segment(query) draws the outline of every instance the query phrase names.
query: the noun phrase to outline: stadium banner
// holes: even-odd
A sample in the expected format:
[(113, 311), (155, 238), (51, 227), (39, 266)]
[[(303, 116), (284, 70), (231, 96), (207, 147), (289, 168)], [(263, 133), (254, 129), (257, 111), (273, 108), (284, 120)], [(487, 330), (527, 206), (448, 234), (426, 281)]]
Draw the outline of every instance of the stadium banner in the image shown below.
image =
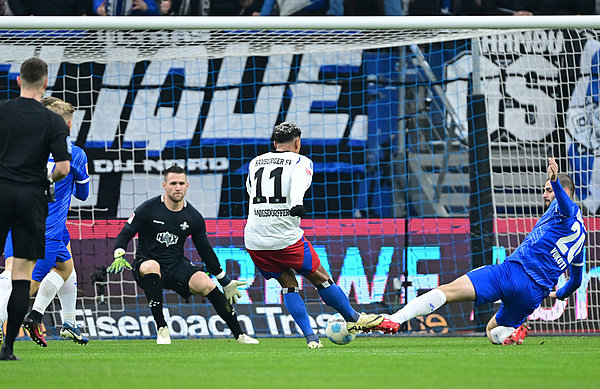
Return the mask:
[[(330, 220), (302, 221), (302, 227), (335, 282), (348, 294), (353, 305), (363, 311), (392, 313), (409, 299), (469, 271), (468, 218), (410, 220), (408, 225), (413, 245), (406, 250), (399, 243), (405, 232), (405, 221), (401, 219)], [(95, 338), (132, 337), (150, 337), (155, 333), (150, 312), (142, 290), (136, 287), (129, 271), (124, 272), (123, 281), (106, 280), (105, 268), (112, 258), (112, 244), (125, 220), (96, 221), (94, 225), (70, 224), (75, 265), (80, 276), (79, 286), (85, 296), (96, 296), (80, 300), (77, 320), (87, 334)], [(249, 283), (241, 288), (242, 296), (235, 307), (247, 331), (258, 336), (281, 336), (298, 335), (299, 331), (282, 304), (280, 288), (275, 281), (265, 282), (243, 247), (243, 221), (207, 220), (210, 239), (222, 265), (233, 277)], [(598, 311), (597, 304), (587, 304), (600, 298), (600, 267), (591, 265), (599, 262), (599, 250), (586, 250), (586, 266), (581, 287), (567, 300), (544, 304), (530, 316), (529, 322), (535, 328), (537, 323), (552, 323), (558, 331), (562, 323), (569, 322), (571, 332), (598, 332)], [(165, 296), (165, 314), (175, 337), (215, 337), (227, 335), (228, 331), (206, 300), (195, 296), (185, 301), (169, 291)], [(452, 332), (474, 326), (473, 304), (466, 303), (445, 306), (434, 314), (411, 322), (409, 329), (415, 332)], [(314, 327), (322, 332), (331, 309), (320, 303), (316, 289), (298, 276), (305, 299), (312, 302), (306, 305)], [(520, 236), (511, 236), (515, 240), (522, 239), (535, 223), (535, 219), (517, 219), (498, 222), (499, 229), (520, 230)], [(586, 218), (585, 222), (589, 232), (588, 240), (593, 241), (600, 238), (600, 218)], [(60, 317), (57, 312), (44, 318), (51, 337), (60, 326)], [(500, 242), (500, 246), (494, 249), (494, 260), (501, 263), (507, 256), (505, 248), (510, 242)], [(112, 281), (120, 290), (117, 303), (108, 281)], [(193, 262), (200, 263), (196, 251), (190, 249), (187, 253)], [(408, 280), (407, 288), (398, 289), (398, 284)], [(559, 287), (565, 282), (564, 275), (559, 282)]]

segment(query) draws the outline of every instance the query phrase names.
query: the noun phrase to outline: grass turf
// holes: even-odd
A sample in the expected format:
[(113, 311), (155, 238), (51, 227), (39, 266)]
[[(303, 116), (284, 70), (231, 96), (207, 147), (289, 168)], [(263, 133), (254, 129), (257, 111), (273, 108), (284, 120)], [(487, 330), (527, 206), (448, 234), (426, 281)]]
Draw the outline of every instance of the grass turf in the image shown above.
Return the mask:
[(359, 388), (409, 387), (446, 388), (512, 388), (517, 387), (538, 388), (597, 388), (600, 381), (600, 337), (528, 337), (522, 346), (501, 347), (490, 345), (485, 338), (414, 337), (358, 337), (347, 346), (337, 346), (322, 338), (325, 349), (308, 350), (302, 338), (261, 339), (261, 345), (241, 345), (230, 339), (190, 340), (176, 339), (168, 346), (157, 346), (153, 340), (91, 341), (87, 347), (64, 341), (50, 341), (48, 348), (41, 348), (32, 342), (16, 342), (15, 353), (23, 360), (15, 362), (0, 362), (0, 388), (177, 388), (199, 387), (232, 388)]

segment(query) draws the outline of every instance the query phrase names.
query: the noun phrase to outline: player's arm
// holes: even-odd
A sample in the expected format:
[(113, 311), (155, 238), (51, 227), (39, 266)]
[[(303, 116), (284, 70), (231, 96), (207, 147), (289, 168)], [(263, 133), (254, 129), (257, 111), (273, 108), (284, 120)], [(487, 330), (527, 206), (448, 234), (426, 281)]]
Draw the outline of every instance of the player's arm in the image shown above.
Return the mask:
[(556, 199), (558, 204), (559, 211), (563, 216), (568, 217), (573, 216), (575, 209), (573, 206), (573, 202), (560, 183), (558, 179), (558, 166), (554, 158), (549, 158), (548, 172), (548, 176)]
[(89, 194), (89, 184), (90, 178), (88, 172), (87, 166), (88, 162), (87, 160), (87, 156), (83, 150), (79, 149), (80, 150), (74, 158), (73, 163), (73, 167), (75, 183), (75, 187), (74, 196), (78, 199), (82, 201), (86, 200)]
[(241, 297), (241, 293), (238, 289), (238, 287), (246, 284), (246, 282), (232, 280), (221, 267), (217, 257), (210, 243), (206, 234), (205, 223), (201, 215), (198, 215), (199, 217), (196, 228), (192, 233), (192, 240), (200, 256), (205, 264), (208, 271), (216, 277), (219, 283), (223, 288), (224, 293), (229, 302), (232, 304), (236, 303), (238, 298)]
[(250, 175), (250, 171), (246, 179), (246, 189), (249, 196), (251, 196), (252, 187), (251, 184)]
[(120, 272), (125, 268), (132, 269), (131, 265), (127, 261), (124, 257), (129, 241), (133, 238), (140, 229), (143, 223), (143, 217), (144, 213), (143, 206), (139, 206), (134, 212), (127, 221), (118, 235), (115, 241), (114, 248), (114, 262), (107, 268), (107, 272), (110, 273), (116, 274)]
[(69, 130), (63, 119), (58, 115), (48, 110), (52, 129), (50, 135), (50, 151), (54, 157), (55, 165), (53, 170), (48, 178), (50, 182), (56, 182), (66, 177), (70, 170), (71, 151), (71, 147), (69, 135)]
[(569, 268), (569, 279), (564, 286), (555, 292), (550, 292), (550, 297), (557, 298), (563, 300), (567, 298), (579, 288), (581, 284), (583, 276), (584, 260), (584, 254), (583, 249), (571, 264)]
[(299, 162), (293, 168), (291, 177), (290, 198), (290, 215), (301, 217), (305, 215), (306, 211), (303, 205), (303, 200), (305, 192), (310, 186), (312, 182), (313, 168), (312, 162), (306, 158), (300, 158)]

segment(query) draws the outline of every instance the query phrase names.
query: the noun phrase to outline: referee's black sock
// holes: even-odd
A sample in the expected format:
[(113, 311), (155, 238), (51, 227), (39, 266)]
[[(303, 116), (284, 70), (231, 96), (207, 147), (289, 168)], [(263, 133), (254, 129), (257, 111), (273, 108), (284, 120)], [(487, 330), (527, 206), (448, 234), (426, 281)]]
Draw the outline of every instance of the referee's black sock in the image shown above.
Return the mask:
[(6, 325), (7, 330), (3, 344), (3, 350), (12, 354), (13, 352), (13, 345), (15, 340), (18, 335), (20, 328), (29, 306), (29, 302), (30, 298), (29, 294), (31, 281), (27, 280), (12, 280), (12, 290), (7, 307), (8, 317)]
[(209, 300), (218, 314), (226, 323), (232, 332), (236, 340), (242, 332), (241, 328), (236, 315), (235, 311), (233, 307), (227, 300), (224, 294), (216, 287), (206, 296)]
[(161, 280), (159, 275), (155, 273), (150, 273), (142, 276), (142, 283), (153, 317), (156, 323), (157, 329), (167, 326), (162, 310), (163, 306), (163, 297)]

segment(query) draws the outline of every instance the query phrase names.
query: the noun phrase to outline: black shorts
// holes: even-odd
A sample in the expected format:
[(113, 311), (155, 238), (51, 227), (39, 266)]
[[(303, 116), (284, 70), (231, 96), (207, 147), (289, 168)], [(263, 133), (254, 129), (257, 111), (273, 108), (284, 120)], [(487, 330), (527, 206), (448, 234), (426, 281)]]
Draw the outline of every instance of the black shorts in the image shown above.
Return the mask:
[[(202, 270), (191, 262), (186, 257), (182, 257), (178, 260), (174, 261), (167, 261), (155, 260), (159, 263), (161, 270), (161, 280), (163, 289), (169, 289), (174, 291), (182, 297), (187, 298), (192, 294), (189, 288), (189, 281), (194, 273)], [(143, 289), (143, 286), (139, 270), (141, 264), (148, 259), (135, 259), (133, 266), (133, 272), (134, 278), (139, 286)]]
[(8, 181), (0, 180), (0, 243), (4, 246), (8, 231), (12, 230), (13, 250), (13, 256), (33, 260), (45, 257), (45, 225), (48, 212), (48, 206), (44, 188), (33, 185), (16, 184)]

